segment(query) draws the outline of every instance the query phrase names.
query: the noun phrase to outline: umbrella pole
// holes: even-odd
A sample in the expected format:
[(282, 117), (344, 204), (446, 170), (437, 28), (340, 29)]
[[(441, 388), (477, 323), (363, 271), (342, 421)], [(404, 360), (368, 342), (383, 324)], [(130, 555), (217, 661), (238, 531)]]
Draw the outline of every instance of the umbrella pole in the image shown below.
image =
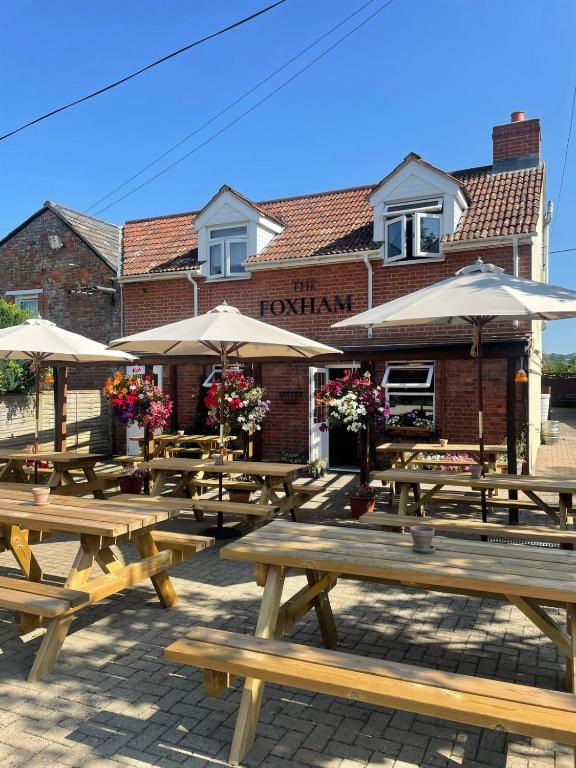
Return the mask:
[[(483, 477), (485, 473), (485, 445), (483, 421), (484, 412), (483, 383), (483, 344), (482, 340), (483, 322), (481, 319), (476, 321), (477, 359), (478, 387), (478, 425), (479, 447), (479, 461), (481, 468), (481, 476)], [(482, 489), (481, 494), (481, 506), (482, 522), (487, 522), (486, 492)]]
[[(35, 364), (35, 426), (34, 445), (33, 450), (35, 455), (39, 453), (39, 442), (40, 420), (40, 389), (41, 367), (41, 363), (38, 359)], [(38, 482), (38, 462), (37, 458), (34, 462), (34, 481), (36, 485)]]
[(227, 351), (224, 345), (222, 345), (221, 358), (221, 373), (220, 396), (220, 414), (219, 437), (219, 442), (220, 452), (223, 457), (224, 454), (224, 441), (225, 423), (224, 419), (225, 405), (225, 395), (224, 376), (227, 364)]

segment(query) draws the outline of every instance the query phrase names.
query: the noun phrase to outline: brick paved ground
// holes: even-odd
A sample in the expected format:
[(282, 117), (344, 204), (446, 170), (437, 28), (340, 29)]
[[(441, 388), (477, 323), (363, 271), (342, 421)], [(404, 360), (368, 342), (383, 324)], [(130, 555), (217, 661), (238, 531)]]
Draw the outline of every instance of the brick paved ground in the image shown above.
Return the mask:
[[(0, 612), (0, 765), (4, 768), (151, 766), (198, 768), (225, 766), (240, 693), (239, 684), (216, 700), (203, 695), (200, 672), (167, 664), (162, 659), (163, 648), (196, 624), (253, 633), (261, 592), (252, 581), (251, 568), (243, 563), (219, 560), (217, 547), (195, 557), (171, 572), (181, 603), (172, 610), (160, 609), (152, 588), (145, 585), (79, 613), (54, 672), (42, 685), (30, 686), (25, 680), (39, 639), (19, 639), (8, 612)], [(573, 765), (569, 748), (540, 740), (513, 736), (343, 700), (270, 685), (266, 689), (256, 744), (244, 765), (281, 768), (563, 768)], [(343, 650), (448, 670), (552, 688), (561, 687), (562, 663), (553, 646), (513, 607), (493, 601), (433, 594), (411, 589), (342, 582), (331, 594)], [(75, 553), (75, 542), (60, 537), (35, 548), (47, 572), (62, 578)], [(563, 472), (576, 468), (575, 421), (564, 429), (563, 441), (553, 449), (543, 448), (538, 470), (551, 471), (562, 456)], [(348, 475), (329, 478), (331, 493), (322, 506), (329, 517), (345, 517), (342, 489), (353, 480)], [(313, 615), (295, 628), (291, 636), (314, 646), (321, 642)], [(192, 520), (181, 518), (169, 524), (173, 529), (192, 531), (199, 527)], [(302, 584), (301, 577), (287, 578), (287, 591), (296, 591)], [(0, 555), (0, 574), (10, 573), (10, 557)]]

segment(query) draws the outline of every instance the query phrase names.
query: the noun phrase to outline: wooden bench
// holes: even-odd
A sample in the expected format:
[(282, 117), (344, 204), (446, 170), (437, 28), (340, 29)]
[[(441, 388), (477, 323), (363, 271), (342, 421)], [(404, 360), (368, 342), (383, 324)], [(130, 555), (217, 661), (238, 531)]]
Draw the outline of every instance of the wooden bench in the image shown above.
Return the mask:
[(119, 456), (114, 456), (112, 459), (113, 462), (121, 464), (125, 467), (134, 467), (141, 463), (145, 460), (143, 455), (123, 455)]
[(271, 517), (280, 510), (280, 505), (274, 504), (264, 504), (224, 501), (220, 501), (211, 499), (200, 499), (193, 500), (193, 509), (205, 512), (212, 512), (245, 516), (266, 517)]
[(53, 492), (58, 495), (65, 496), (78, 496), (92, 493), (95, 491), (104, 491), (114, 487), (118, 487), (121, 474), (105, 473), (107, 474), (99, 474), (96, 480), (83, 481), (60, 485), (55, 488)]
[[(160, 551), (168, 549), (175, 553), (179, 553), (181, 557), (180, 563), (194, 554), (214, 545), (215, 541), (212, 537), (197, 535), (193, 535), (160, 530), (153, 530), (151, 533), (152, 538)], [(173, 564), (178, 561), (173, 557)]]
[[(481, 496), (479, 492), (470, 493), (446, 492), (441, 493), (436, 493), (429, 503), (433, 505), (437, 503), (444, 503), (465, 504), (473, 506), (481, 506)], [(532, 501), (528, 499), (514, 499), (491, 496), (486, 494), (486, 503), (487, 507), (500, 508), (508, 508), (522, 510), (539, 510), (539, 507)], [(549, 509), (557, 515), (559, 515), (559, 506), (549, 505)]]
[[(439, 670), (432, 670), (397, 662), (379, 660), (342, 652), (309, 647), (299, 644), (204, 628), (194, 628), (185, 639), (177, 641), (166, 648), (165, 657), (168, 661), (204, 668), (205, 688), (213, 695), (217, 695), (231, 683), (235, 675), (301, 689), (466, 724), (576, 745), (576, 695), (553, 691)], [(232, 765), (238, 765), (250, 745), (246, 738), (237, 734), (229, 757)]]
[(318, 483), (310, 483), (306, 484), (302, 483), (294, 483), (293, 486), (294, 492), (297, 494), (304, 494), (310, 496), (316, 495), (325, 492), (327, 489), (327, 485)]
[(0, 608), (16, 612), (19, 616), (19, 624), (22, 631), (28, 631), (32, 626), (37, 627), (39, 622), (30, 625), (24, 617), (31, 615), (47, 622), (47, 629), (28, 677), (29, 682), (38, 681), (52, 670), (63, 642), (67, 629), (73, 618), (71, 612), (80, 607), (89, 603), (90, 598), (88, 593), (66, 588), (9, 577), (0, 577)]
[(440, 532), (458, 534), (488, 536), (493, 538), (523, 541), (542, 542), (564, 544), (576, 544), (576, 531), (565, 531), (539, 526), (513, 526), (466, 519), (451, 520), (416, 516), (404, 516), (376, 511), (362, 515), (359, 519), (359, 523), (374, 525), (385, 528), (396, 528), (403, 529), (415, 525), (430, 525)]
[[(254, 482), (248, 481), (224, 480), (221, 487), (226, 490), (244, 490), (255, 491), (259, 490), (259, 486)], [(209, 478), (201, 478), (199, 479), (193, 479), (189, 482), (189, 486), (200, 489), (206, 488), (209, 489), (219, 489), (219, 482), (217, 479)]]
[(27, 491), (31, 492), (32, 488), (37, 487), (37, 484), (31, 483), (5, 482), (0, 482), (0, 495), (2, 491)]

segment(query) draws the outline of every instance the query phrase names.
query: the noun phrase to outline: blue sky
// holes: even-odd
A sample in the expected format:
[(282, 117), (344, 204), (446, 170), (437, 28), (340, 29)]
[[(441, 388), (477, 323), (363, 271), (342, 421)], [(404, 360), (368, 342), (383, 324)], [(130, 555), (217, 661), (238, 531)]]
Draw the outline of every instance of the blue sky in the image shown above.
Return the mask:
[[(539, 0), (394, 0), (393, 4), (256, 111), (168, 173), (100, 215), (119, 224), (127, 219), (194, 209), (203, 206), (224, 182), (256, 200), (378, 181), (411, 150), (449, 171), (491, 161), (491, 126), (508, 121), (511, 112), (518, 109), (542, 120), (543, 153), (548, 165), (548, 197), (557, 200), (576, 70), (573, 31), (576, 27), (576, 4), (571, 0), (543, 3)], [(283, 6), (245, 26), (189, 52), (123, 86), (0, 143), (0, 176), (3, 192), (0, 213), (0, 233), (5, 234), (49, 199), (82, 211), (87, 208), (359, 6), (364, 0), (289, 0)], [(0, 133), (100, 86), (267, 4), (265, 0), (213, 1), (100, 0), (96, 3), (19, 1), (1, 4), (0, 93)], [(365, 11), (212, 126), (204, 130), (141, 179), (193, 148), (319, 53), (384, 2), (376, 0)], [(576, 206), (576, 125), (551, 250), (576, 247), (576, 232), (571, 224)], [(546, 351), (576, 351), (576, 321), (560, 321), (549, 325), (545, 338)], [(551, 256), (551, 281), (576, 289), (576, 251)]]

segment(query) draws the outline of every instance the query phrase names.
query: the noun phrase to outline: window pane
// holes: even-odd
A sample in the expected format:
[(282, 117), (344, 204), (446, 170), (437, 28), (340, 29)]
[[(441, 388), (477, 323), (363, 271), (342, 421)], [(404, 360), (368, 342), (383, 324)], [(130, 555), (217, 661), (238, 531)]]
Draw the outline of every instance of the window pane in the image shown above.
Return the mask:
[[(388, 374), (386, 382), (387, 386), (393, 388), (400, 385), (404, 387), (422, 387), (426, 385), (430, 371), (430, 367), (413, 367), (409, 366), (395, 367), (391, 366), (388, 370)], [(432, 377), (430, 386), (433, 386), (433, 377)]]
[(247, 235), (247, 226), (241, 227), (235, 227), (231, 228), (215, 229), (210, 231), (210, 239), (218, 239), (228, 237), (239, 237)]
[(434, 422), (434, 402), (433, 395), (428, 395), (424, 394), (415, 396), (406, 394), (389, 394), (390, 415), (399, 415), (409, 413), (413, 413), (415, 417), (427, 419), (432, 425)]
[(246, 260), (247, 254), (247, 242), (230, 242), (229, 247), (230, 273), (241, 273), (245, 271), (245, 269), (242, 263)]
[(440, 221), (438, 218), (422, 216), (420, 220), (420, 251), (424, 253), (439, 253), (440, 227)]
[(402, 236), (402, 221), (396, 221), (387, 225), (387, 258), (393, 258), (402, 255), (403, 251)]
[(440, 200), (425, 200), (427, 201), (409, 202), (387, 206), (387, 212), (391, 213), (394, 212), (400, 212), (417, 210), (436, 207), (440, 205)]
[(209, 251), (209, 259), (210, 275), (222, 275), (222, 244), (217, 244), (215, 245), (211, 245)]
[(37, 297), (32, 298), (21, 298), (16, 300), (16, 303), (19, 308), (30, 313), (34, 317), (38, 317), (39, 313), (39, 302)]

